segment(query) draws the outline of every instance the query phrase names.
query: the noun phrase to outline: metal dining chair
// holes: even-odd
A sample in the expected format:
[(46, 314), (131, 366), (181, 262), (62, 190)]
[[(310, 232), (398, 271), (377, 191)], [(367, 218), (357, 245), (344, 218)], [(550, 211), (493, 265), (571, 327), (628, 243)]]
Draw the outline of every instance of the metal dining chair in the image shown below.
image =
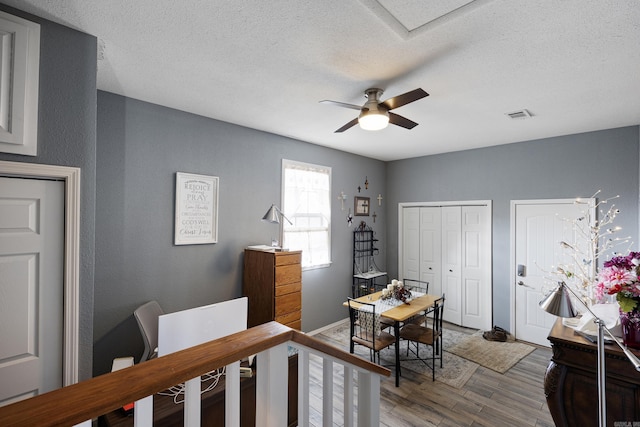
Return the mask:
[[(407, 341), (407, 357), (409, 354), (411, 342), (415, 343), (415, 354), (417, 359), (423, 362), (432, 369), (432, 377), (435, 381), (435, 370), (436, 356), (440, 361), (440, 369), (443, 365), (442, 332), (442, 321), (445, 298), (444, 293), (443, 296), (437, 299), (430, 310), (428, 310), (428, 314), (433, 314), (432, 323), (431, 327), (418, 325), (414, 323), (405, 324), (400, 330), (400, 338)], [(421, 358), (419, 354), (419, 347), (421, 343), (432, 348), (431, 357), (430, 365), (425, 358)]]
[(395, 343), (395, 338), (393, 335), (381, 330), (380, 318), (380, 314), (376, 312), (375, 304), (356, 301), (349, 296), (348, 301), (350, 320), (350, 329), (351, 333), (350, 346), (350, 352), (354, 353), (354, 344), (365, 346), (370, 349), (370, 360), (376, 364), (375, 356), (378, 355), (378, 365), (380, 362), (380, 350), (386, 348)]
[[(403, 283), (405, 287), (409, 289), (412, 293), (419, 292), (419, 293), (428, 294), (429, 282), (413, 279), (403, 279)], [(427, 319), (427, 311), (425, 311), (407, 320), (404, 324), (408, 324), (412, 323), (418, 325), (423, 325)]]

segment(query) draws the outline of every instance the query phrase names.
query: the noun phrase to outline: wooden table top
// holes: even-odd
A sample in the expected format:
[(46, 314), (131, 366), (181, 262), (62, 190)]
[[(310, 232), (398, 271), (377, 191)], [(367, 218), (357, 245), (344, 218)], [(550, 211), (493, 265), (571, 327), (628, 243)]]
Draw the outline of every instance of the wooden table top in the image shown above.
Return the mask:
[[(425, 295), (411, 299), (408, 304), (404, 303), (381, 312), (381, 316), (397, 322), (402, 322), (414, 316), (424, 310), (433, 305), (438, 296), (429, 294), (425, 294)], [(379, 291), (374, 293), (357, 298), (356, 301), (366, 303), (372, 303), (380, 299), (383, 292)], [(348, 306), (348, 302), (346, 300), (343, 305)]]

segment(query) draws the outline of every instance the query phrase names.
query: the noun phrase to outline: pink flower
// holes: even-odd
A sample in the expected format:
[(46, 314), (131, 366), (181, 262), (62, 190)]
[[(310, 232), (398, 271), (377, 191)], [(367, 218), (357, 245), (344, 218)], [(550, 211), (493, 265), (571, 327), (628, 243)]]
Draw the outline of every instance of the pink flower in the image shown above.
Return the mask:
[(612, 266), (604, 269), (600, 274), (600, 278), (606, 287), (612, 288), (615, 285), (623, 286), (624, 285), (630, 284), (635, 280), (635, 275), (629, 271), (623, 268), (616, 266)]

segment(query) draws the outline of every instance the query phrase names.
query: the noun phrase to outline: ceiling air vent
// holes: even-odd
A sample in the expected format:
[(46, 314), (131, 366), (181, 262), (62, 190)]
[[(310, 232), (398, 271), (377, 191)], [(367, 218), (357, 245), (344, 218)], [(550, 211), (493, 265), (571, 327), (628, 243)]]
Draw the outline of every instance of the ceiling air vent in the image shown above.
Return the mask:
[(506, 113), (507, 116), (512, 119), (524, 119), (531, 118), (532, 114), (527, 110), (523, 109), (521, 110), (509, 113)]

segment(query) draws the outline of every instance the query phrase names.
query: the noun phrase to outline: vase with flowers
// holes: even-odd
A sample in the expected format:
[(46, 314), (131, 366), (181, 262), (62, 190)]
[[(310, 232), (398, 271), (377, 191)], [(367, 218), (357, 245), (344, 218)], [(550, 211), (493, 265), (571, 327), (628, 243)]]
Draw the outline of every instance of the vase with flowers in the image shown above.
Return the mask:
[(614, 295), (619, 305), (620, 318), (624, 345), (640, 350), (640, 252), (631, 252), (625, 256), (616, 256), (605, 262), (598, 276), (598, 282), (595, 289), (597, 299), (602, 300), (608, 295)]

